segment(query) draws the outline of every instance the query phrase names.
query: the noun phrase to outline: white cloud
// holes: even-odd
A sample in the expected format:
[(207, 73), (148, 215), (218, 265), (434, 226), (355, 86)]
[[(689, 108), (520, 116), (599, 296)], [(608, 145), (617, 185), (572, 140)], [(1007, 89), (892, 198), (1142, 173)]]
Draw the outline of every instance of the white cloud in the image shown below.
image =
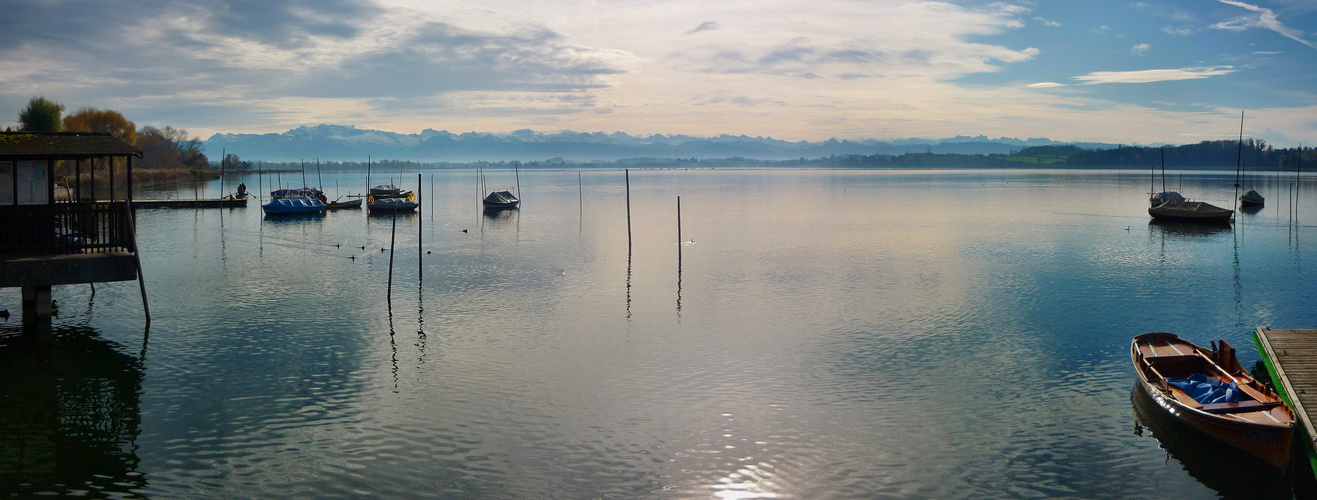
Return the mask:
[(1257, 13), (1255, 17), (1245, 16), (1212, 25), (1213, 28), (1234, 31), (1241, 31), (1253, 28), (1265, 28), (1317, 50), (1317, 45), (1303, 38), (1305, 32), (1285, 26), (1280, 22), (1278, 16), (1270, 9), (1264, 8), (1234, 0), (1218, 0), (1222, 3), (1238, 7)]
[(1063, 87), (1067, 85), (1063, 84), (1054, 82), (1040, 82), (1026, 85), (1026, 87), (1033, 88), (1048, 88)]
[(1034, 20), (1039, 22), (1039, 23), (1049, 27), (1060, 27), (1061, 23), (1053, 21), (1040, 17), (1035, 17)]
[(1139, 56), (1143, 56), (1151, 47), (1151, 45), (1147, 43), (1142, 43), (1136, 45), (1132, 47), (1130, 51), (1132, 55)]
[(1119, 72), (1113, 71), (1104, 71), (1094, 72), (1073, 78), (1087, 84), (1123, 83), (1152, 83), (1156, 82), (1200, 79), (1231, 74), (1238, 71), (1231, 66), (1220, 66), (1222, 67), (1144, 70)]

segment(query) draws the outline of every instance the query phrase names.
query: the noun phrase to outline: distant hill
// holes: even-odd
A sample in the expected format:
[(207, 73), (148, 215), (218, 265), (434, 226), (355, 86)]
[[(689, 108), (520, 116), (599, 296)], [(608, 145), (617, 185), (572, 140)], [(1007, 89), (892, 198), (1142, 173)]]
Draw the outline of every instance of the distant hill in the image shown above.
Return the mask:
[(634, 158), (741, 158), (771, 160), (809, 159), (845, 155), (897, 155), (917, 153), (980, 155), (993, 154), (1007, 155), (1027, 147), (1067, 145), (1085, 149), (1110, 149), (1119, 145), (1096, 143), (1066, 143), (1034, 138), (1025, 139), (958, 136), (950, 139), (850, 140), (830, 139), (822, 142), (788, 141), (765, 137), (723, 135), (712, 137), (665, 135), (633, 136), (625, 133), (579, 132), (568, 131), (545, 133), (523, 130), (502, 134), (469, 132), (458, 134), (427, 129), (417, 134), (405, 134), (337, 125), (302, 126), (283, 133), (257, 134), (216, 134), (204, 141), (207, 154), (216, 155), (222, 150), (239, 155), (242, 159), (280, 162), (314, 158), (335, 161), (362, 161), (369, 155), (375, 158), (424, 162), (537, 161), (557, 159), (573, 162), (612, 161)]

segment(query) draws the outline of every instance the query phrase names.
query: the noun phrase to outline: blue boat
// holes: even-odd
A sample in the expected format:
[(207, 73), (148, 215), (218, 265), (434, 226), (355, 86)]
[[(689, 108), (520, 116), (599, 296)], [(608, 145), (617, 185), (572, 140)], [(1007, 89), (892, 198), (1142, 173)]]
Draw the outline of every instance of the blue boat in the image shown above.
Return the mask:
[(316, 198), (298, 197), (284, 198), (273, 199), (268, 203), (262, 205), (264, 211), (266, 215), (285, 215), (300, 214), (323, 213), (327, 207), (322, 201)]

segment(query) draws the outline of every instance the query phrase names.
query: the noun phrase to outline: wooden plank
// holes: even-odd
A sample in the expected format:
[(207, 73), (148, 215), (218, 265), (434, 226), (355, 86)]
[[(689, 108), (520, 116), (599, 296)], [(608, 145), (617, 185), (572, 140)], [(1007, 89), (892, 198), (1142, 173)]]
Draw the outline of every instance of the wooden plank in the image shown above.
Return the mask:
[[(1269, 357), (1285, 390), (1291, 397), (1295, 412), (1310, 437), (1317, 438), (1317, 430), (1313, 425), (1314, 417), (1307, 408), (1317, 408), (1317, 403), (1306, 398), (1306, 388), (1317, 388), (1317, 371), (1311, 370), (1317, 363), (1317, 356), (1289, 356), (1289, 349), (1299, 346), (1317, 346), (1317, 330), (1273, 330), (1259, 326), (1257, 334), (1265, 350), (1263, 354)], [(1285, 356), (1278, 356), (1276, 352), (1285, 352)]]

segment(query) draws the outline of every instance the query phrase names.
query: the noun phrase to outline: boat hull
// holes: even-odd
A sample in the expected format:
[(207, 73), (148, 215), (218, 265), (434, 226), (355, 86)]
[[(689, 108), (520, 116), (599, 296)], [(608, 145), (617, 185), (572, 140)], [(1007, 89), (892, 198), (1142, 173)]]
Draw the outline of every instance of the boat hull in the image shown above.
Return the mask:
[(332, 202), (326, 203), (326, 210), (334, 210), (352, 208), (360, 208), (362, 204), (362, 200), (360, 199), (351, 200), (342, 202)]
[(326, 207), (324, 203), (317, 199), (311, 198), (282, 198), (272, 200), (268, 203), (262, 205), (265, 215), (285, 215), (308, 214), (320, 213), (325, 211)]
[(1239, 198), (1241, 207), (1246, 206), (1260, 206), (1264, 204), (1265, 200), (1261, 195), (1254, 190), (1250, 190)]
[[(1282, 403), (1266, 413), (1281, 416), (1267, 419), (1278, 421), (1263, 424), (1249, 421), (1224, 413), (1210, 413), (1201, 409), (1208, 405), (1199, 405), (1197, 409), (1176, 396), (1169, 387), (1163, 389), (1156, 373), (1150, 370), (1140, 349), (1140, 342), (1177, 341), (1192, 348), (1187, 350), (1209, 358), (1215, 357), (1215, 351), (1207, 351), (1168, 333), (1152, 333), (1138, 336), (1131, 344), (1131, 359), (1139, 376), (1139, 386), (1156, 404), (1161, 410), (1177, 420), (1221, 442), (1250, 454), (1279, 469), (1285, 469), (1289, 466), (1294, 433), (1293, 413)], [(1248, 383), (1250, 387), (1263, 388), (1242, 371), (1235, 374), (1241, 385)], [(1236, 368), (1238, 364), (1231, 353), (1230, 360)]]
[(1228, 224), (1233, 218), (1235, 211), (1218, 207), (1202, 202), (1168, 202), (1155, 207), (1149, 208), (1148, 212), (1155, 220), (1211, 224)]

